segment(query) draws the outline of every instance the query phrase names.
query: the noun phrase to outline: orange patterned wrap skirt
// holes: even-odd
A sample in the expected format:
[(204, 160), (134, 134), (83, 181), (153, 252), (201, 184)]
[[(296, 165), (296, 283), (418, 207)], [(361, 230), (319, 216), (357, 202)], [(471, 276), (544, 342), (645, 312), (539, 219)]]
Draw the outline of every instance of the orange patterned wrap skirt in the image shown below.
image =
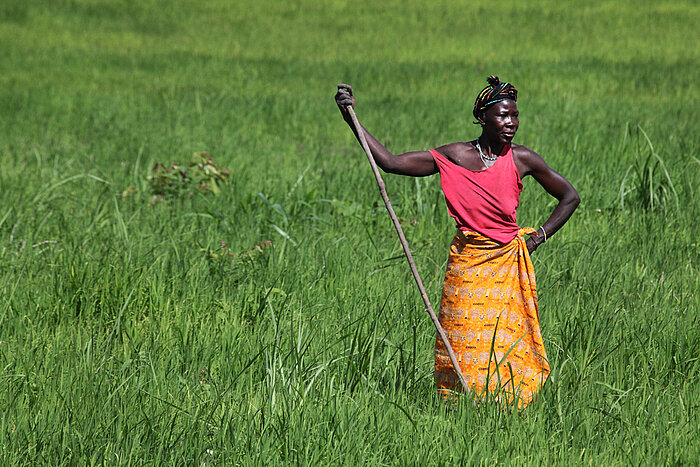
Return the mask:
[[(524, 234), (534, 235), (536, 231), (529, 229), (521, 229), (517, 235), (509, 244), (501, 244), (475, 232), (459, 231), (451, 244), (440, 307), (439, 320), (457, 357), (462, 372), (475, 399), (484, 399), (487, 390), (499, 401), (523, 407), (529, 403), (549, 375), (549, 367), (540, 330), (534, 270), (525, 243)], [(448, 399), (462, 388), (442, 340), (438, 336), (435, 346), (435, 378), (438, 391)]]

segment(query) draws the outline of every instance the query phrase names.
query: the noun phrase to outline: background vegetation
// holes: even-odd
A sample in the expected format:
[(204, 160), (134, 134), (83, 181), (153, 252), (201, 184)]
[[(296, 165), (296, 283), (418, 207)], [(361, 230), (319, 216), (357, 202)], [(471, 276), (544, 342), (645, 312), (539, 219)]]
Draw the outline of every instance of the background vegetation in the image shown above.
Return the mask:
[[(0, 10), (0, 457), (3, 465), (222, 465), (319, 464), (426, 465), (511, 463), (617, 465), (698, 463), (700, 356), (699, 301), (700, 213), (698, 2), (691, 1), (494, 2), (480, 1), (213, 1), (2, 0)], [(355, 86), (359, 119), (394, 152), (424, 149), (477, 136), (470, 114), (474, 96), (492, 73), (517, 84), (522, 125), (516, 141), (537, 151), (577, 187), (583, 202), (568, 225), (535, 254), (544, 338), (553, 372), (538, 401), (521, 413), (509, 413), (494, 406), (445, 408), (434, 394), (432, 372), (433, 329), (414, 287), (362, 151), (341, 119), (332, 98), (339, 81)], [(433, 302), (437, 304), (453, 223), (447, 214), (437, 178), (385, 177)], [(555, 203), (534, 183), (527, 181), (519, 215), (520, 225), (539, 226)], [(194, 154), (207, 151), (214, 162), (188, 165)]]

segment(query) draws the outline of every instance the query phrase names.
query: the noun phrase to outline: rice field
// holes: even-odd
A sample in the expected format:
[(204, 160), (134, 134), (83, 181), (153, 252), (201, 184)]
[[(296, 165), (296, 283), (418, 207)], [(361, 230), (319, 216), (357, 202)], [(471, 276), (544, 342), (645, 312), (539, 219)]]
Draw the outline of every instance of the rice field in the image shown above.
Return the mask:
[[(700, 296), (700, 174), (698, 4), (692, 1), (490, 2), (482, 1), (380, 2), (332, 0), (262, 1), (3, 0), (0, 7), (0, 461), (4, 465), (521, 465), (696, 465), (700, 460)], [(494, 404), (445, 406), (435, 394), (433, 376), (434, 329), (423, 306), (364, 155), (332, 100), (337, 82), (354, 85), (359, 119), (393, 152), (430, 148), (479, 136), (470, 113), (474, 98), (490, 73), (517, 85), (521, 125), (515, 141), (531, 148), (574, 184), (583, 201), (567, 225), (534, 254), (542, 331), (553, 374), (535, 403), (519, 413)], [(454, 224), (447, 212), (437, 176), (415, 179), (385, 174), (385, 182), (433, 304), (437, 306)], [(534, 181), (526, 179), (518, 219), (520, 226), (540, 226), (556, 204)]]

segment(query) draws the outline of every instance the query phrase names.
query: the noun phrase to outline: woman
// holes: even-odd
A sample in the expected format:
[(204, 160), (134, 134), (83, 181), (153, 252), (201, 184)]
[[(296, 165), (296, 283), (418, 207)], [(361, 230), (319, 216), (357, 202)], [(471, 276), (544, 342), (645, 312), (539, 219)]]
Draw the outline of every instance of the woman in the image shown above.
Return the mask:
[[(449, 212), (456, 221), (458, 230), (451, 245), (440, 305), (439, 320), (460, 363), (461, 369), (474, 397), (484, 397), (488, 390), (496, 399), (523, 406), (530, 402), (549, 374), (549, 367), (540, 331), (535, 278), (529, 255), (562, 227), (579, 204), (578, 193), (565, 178), (550, 168), (538, 154), (523, 146), (511, 143), (518, 129), (517, 89), (491, 75), (486, 86), (477, 96), (472, 114), (483, 130), (477, 140), (451, 143), (429, 151), (414, 151), (399, 155), (392, 154), (362, 126), (365, 137), (378, 166), (386, 172), (414, 176), (426, 176), (439, 173)], [(519, 228), (516, 222), (516, 210), (524, 176), (532, 176), (559, 202), (548, 219), (538, 230)], [(459, 382), (442, 341), (435, 339), (435, 377), (438, 391), (446, 397), (458, 389)], [(354, 129), (347, 107), (355, 105), (352, 87), (340, 83), (335, 99), (344, 119)]]

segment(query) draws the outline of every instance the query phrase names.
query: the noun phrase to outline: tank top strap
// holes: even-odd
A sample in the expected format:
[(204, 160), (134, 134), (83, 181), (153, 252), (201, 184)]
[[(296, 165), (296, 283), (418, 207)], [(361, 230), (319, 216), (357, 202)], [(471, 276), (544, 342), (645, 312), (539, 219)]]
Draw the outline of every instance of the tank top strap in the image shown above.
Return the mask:
[(504, 165), (507, 170), (515, 174), (515, 176), (519, 189), (522, 189), (522, 181), (516, 165), (514, 159), (514, 154), (512, 150), (512, 145), (508, 143), (506, 154), (502, 157), (506, 160)]

